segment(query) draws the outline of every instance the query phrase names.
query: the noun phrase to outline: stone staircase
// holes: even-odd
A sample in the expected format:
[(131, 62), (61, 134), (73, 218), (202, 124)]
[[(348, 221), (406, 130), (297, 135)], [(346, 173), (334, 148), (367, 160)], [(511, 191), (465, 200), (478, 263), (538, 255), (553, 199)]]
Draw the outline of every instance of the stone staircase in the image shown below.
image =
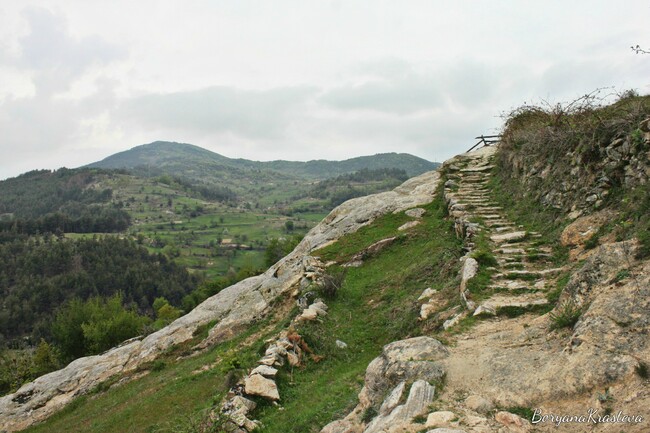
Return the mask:
[(496, 259), (497, 265), (489, 268), (492, 272), (490, 284), (480, 294), (470, 293), (466, 288), (466, 282), (475, 276), (478, 269), (477, 263), (473, 272), (462, 271), (461, 297), (468, 310), (462, 314), (485, 315), (496, 315), (513, 308), (528, 310), (547, 305), (546, 295), (549, 288), (554, 286), (554, 278), (564, 269), (551, 267), (551, 248), (542, 244), (540, 234), (528, 231), (509, 219), (501, 207), (492, 200), (488, 184), (493, 166), (491, 161), (496, 148), (492, 147), (456, 158), (446, 168), (448, 179), (445, 184), (444, 195), (448, 205), (450, 215), (455, 219), (456, 233), (464, 239), (465, 255), (463, 269), (467, 268), (476, 249), (477, 236), (488, 238), (492, 254)]

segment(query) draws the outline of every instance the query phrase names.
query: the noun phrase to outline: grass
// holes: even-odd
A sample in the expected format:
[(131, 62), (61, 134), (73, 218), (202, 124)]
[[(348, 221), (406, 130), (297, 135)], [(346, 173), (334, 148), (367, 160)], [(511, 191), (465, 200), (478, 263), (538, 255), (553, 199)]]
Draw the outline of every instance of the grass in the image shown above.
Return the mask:
[(550, 316), (551, 321), (550, 330), (572, 327), (576, 324), (582, 314), (583, 310), (570, 301), (567, 301), (558, 307), (557, 311), (551, 313)]

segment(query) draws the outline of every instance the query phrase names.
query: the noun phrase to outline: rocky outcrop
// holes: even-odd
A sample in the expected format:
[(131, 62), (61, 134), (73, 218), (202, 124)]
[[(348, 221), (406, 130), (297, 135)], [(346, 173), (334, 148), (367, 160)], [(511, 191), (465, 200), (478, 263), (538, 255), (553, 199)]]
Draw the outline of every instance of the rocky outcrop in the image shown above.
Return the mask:
[(316, 259), (310, 256), (310, 252), (327, 245), (371, 222), (379, 216), (392, 212), (398, 212), (428, 203), (433, 199), (440, 174), (436, 172), (429, 172), (407, 181), (392, 191), (354, 199), (344, 203), (332, 211), (325, 219), (309, 232), (295, 250), (261, 275), (244, 280), (223, 290), (168, 326), (144, 338), (136, 340), (97, 356), (80, 358), (61, 370), (47, 374), (21, 387), (16, 393), (0, 398), (0, 430), (13, 431), (19, 430), (44, 419), (62, 408), (76, 397), (86, 393), (94, 387), (114, 375), (131, 372), (145, 363), (153, 360), (172, 346), (192, 339), (196, 330), (213, 321), (217, 321), (202, 346), (208, 346), (229, 339), (250, 324), (262, 318), (268, 314), (274, 301), (282, 296), (288, 297), (298, 293), (298, 289), (320, 266)]
[[(370, 363), (365, 373), (365, 384), (359, 395), (359, 405), (343, 420), (333, 422), (322, 429), (320, 433), (350, 433), (354, 432), (375, 433), (410, 431), (414, 419), (429, 412), (429, 406), (435, 395), (435, 385), (441, 383), (445, 375), (445, 371), (441, 366), (441, 361), (448, 356), (448, 350), (441, 342), (429, 337), (417, 337), (411, 339), (394, 342), (383, 347), (382, 354)], [(363, 420), (366, 411), (374, 409), (379, 414), (366, 425)], [(409, 391), (405, 403), (400, 404), (407, 388)]]

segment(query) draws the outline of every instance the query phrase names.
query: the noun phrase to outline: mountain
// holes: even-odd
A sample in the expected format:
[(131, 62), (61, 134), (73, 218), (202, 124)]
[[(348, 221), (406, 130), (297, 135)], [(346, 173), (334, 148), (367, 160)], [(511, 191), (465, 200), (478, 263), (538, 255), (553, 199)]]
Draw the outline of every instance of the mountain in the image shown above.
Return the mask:
[(358, 157), (342, 161), (315, 160), (306, 162), (288, 161), (280, 160), (267, 162), (253, 161), (245, 159), (233, 159), (191, 144), (159, 141), (138, 146), (129, 150), (117, 153), (97, 162), (87, 165), (90, 167), (115, 169), (119, 168), (132, 169), (145, 167), (164, 171), (169, 174), (192, 178), (206, 175), (208, 171), (214, 172), (220, 170), (230, 172), (234, 169), (246, 172), (254, 171), (258, 176), (262, 170), (269, 176), (269, 172), (274, 172), (278, 175), (311, 179), (324, 179), (365, 169), (395, 168), (404, 170), (411, 177), (434, 169), (439, 165), (409, 154), (399, 153), (389, 153)]

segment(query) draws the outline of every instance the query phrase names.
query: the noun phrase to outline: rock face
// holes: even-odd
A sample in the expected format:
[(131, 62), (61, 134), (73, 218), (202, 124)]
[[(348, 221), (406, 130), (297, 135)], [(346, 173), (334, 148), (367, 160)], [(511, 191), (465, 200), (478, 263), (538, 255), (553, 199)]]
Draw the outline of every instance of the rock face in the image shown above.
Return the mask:
[[(435, 395), (435, 385), (445, 377), (445, 371), (441, 366), (441, 361), (448, 356), (448, 350), (442, 343), (430, 337), (418, 337), (399, 341), (384, 346), (382, 354), (370, 363), (365, 373), (365, 385), (359, 395), (359, 405), (343, 420), (333, 422), (323, 428), (320, 433), (342, 433), (351, 432), (377, 433), (405, 431), (405, 426), (410, 426), (414, 418), (428, 413), (428, 408)], [(375, 408), (379, 415), (364, 428), (362, 419), (363, 413), (370, 408)], [(399, 405), (407, 388), (410, 389), (405, 403)]]
[(140, 365), (153, 360), (170, 347), (191, 339), (198, 328), (212, 321), (218, 321), (202, 345), (207, 346), (221, 342), (234, 336), (248, 325), (269, 313), (272, 302), (281, 296), (289, 296), (317, 263), (309, 252), (327, 245), (371, 222), (381, 215), (393, 212), (398, 212), (431, 202), (434, 196), (439, 179), (438, 172), (429, 172), (408, 180), (392, 191), (354, 199), (344, 203), (335, 209), (320, 223), (310, 231), (292, 253), (267, 270), (264, 274), (244, 280), (223, 290), (168, 326), (140, 340), (136, 340), (98, 356), (80, 358), (63, 369), (47, 374), (23, 386), (15, 393), (0, 398), (0, 430), (14, 431), (23, 429), (46, 418), (62, 408), (76, 397), (86, 393), (95, 386), (114, 375), (133, 371)]

